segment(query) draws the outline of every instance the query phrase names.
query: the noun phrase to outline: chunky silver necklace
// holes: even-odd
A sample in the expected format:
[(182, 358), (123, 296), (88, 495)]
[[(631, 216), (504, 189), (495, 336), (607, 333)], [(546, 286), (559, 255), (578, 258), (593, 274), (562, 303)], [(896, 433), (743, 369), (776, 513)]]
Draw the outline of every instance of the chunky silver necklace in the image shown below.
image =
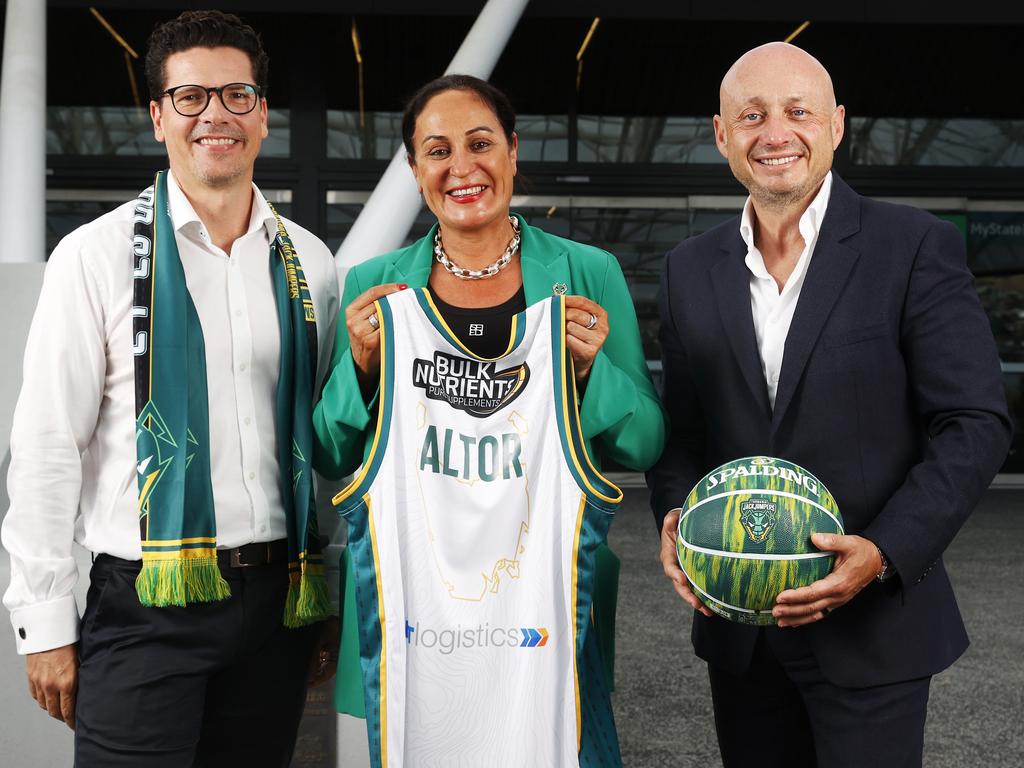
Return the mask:
[(517, 219), (510, 215), (509, 220), (514, 232), (513, 236), (503, 254), (493, 263), (481, 270), (473, 270), (461, 267), (450, 260), (443, 248), (440, 228), (435, 232), (433, 253), (437, 261), (449, 272), (460, 279), (471, 280), (479, 280), (495, 276), (510, 263), (513, 256), (520, 246), (520, 227)]

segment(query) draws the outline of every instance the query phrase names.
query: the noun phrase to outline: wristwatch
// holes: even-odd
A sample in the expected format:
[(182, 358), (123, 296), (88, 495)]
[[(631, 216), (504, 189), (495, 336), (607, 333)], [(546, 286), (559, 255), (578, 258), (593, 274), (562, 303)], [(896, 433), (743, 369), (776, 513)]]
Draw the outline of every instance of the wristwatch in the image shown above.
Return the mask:
[(883, 551), (876, 545), (876, 549), (879, 555), (881, 562), (881, 567), (875, 577), (878, 582), (885, 582), (895, 575), (896, 571), (895, 567), (891, 564)]

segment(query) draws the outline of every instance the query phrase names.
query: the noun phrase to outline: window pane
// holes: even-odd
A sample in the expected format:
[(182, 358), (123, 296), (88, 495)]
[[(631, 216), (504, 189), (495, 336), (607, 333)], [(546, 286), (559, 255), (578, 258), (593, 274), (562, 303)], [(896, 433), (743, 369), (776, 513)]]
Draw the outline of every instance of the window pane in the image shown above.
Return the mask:
[(1024, 120), (1012, 120), (921, 118), (875, 118), (855, 117), (850, 120), (849, 140), (852, 162), (859, 165), (905, 166), (1014, 167), (1024, 166)]
[[(155, 140), (148, 110), (134, 107), (47, 107), (47, 153), (51, 155), (128, 156), (158, 156), (167, 154), (164, 145)], [(269, 136), (263, 141), (260, 153), (261, 157), (288, 157), (290, 153), (290, 112), (286, 109), (271, 109), (268, 114)]]
[(1007, 473), (1024, 473), (1024, 413), (1024, 363), (1004, 363), (1003, 367), (1008, 406), (1014, 425), (1014, 435), (1009, 454), (1001, 471)]
[(370, 160), (375, 159), (391, 159), (401, 144), (401, 112), (366, 112), (361, 126), (359, 111), (327, 110), (327, 154), (329, 158)]
[(715, 145), (711, 117), (636, 117), (579, 115), (578, 120), (578, 159), (583, 162), (664, 163), (725, 163)]
[(1000, 359), (1005, 362), (1024, 363), (1024, 274), (995, 277), (980, 277), (976, 281), (980, 299), (990, 322), (997, 346)]
[(518, 115), (516, 122), (516, 133), (518, 137), (518, 160), (522, 162), (545, 161), (568, 161), (568, 117), (564, 115)]
[(980, 298), (991, 323), (1001, 360), (1014, 363), (1024, 363), (1024, 211), (969, 211), (965, 217), (968, 263), (975, 276)]

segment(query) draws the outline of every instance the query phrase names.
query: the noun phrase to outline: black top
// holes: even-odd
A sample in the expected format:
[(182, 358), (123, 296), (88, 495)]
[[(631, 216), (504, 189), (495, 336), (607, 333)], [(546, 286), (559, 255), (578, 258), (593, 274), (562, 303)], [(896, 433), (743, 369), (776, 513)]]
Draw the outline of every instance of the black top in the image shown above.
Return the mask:
[(431, 297), (441, 316), (458, 339), (476, 355), (486, 358), (494, 358), (502, 354), (508, 347), (513, 317), (526, 309), (525, 291), (522, 285), (519, 290), (508, 300), (496, 306), (475, 308), (458, 307), (444, 302), (431, 290)]

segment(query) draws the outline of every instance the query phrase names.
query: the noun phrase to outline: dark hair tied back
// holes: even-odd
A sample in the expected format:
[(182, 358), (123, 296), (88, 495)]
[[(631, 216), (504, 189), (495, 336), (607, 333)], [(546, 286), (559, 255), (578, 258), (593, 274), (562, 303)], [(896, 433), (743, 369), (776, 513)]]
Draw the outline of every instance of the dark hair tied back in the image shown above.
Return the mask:
[(411, 161), (415, 156), (413, 141), (416, 121), (430, 99), (439, 94), (452, 90), (470, 91), (483, 101), (495, 114), (507, 140), (511, 143), (515, 129), (516, 115), (509, 99), (503, 92), (486, 81), (470, 75), (453, 74), (440, 77), (427, 83), (416, 92), (407, 103), (402, 119), (402, 137), (405, 148)]
[(151, 97), (157, 101), (166, 88), (164, 67), (167, 58), (176, 53), (198, 47), (235, 47), (247, 54), (251, 62), (255, 83), (265, 97), (268, 84), (269, 59), (263, 47), (259, 34), (237, 16), (215, 10), (185, 11), (174, 19), (158, 25), (150, 35), (145, 62), (145, 74)]

